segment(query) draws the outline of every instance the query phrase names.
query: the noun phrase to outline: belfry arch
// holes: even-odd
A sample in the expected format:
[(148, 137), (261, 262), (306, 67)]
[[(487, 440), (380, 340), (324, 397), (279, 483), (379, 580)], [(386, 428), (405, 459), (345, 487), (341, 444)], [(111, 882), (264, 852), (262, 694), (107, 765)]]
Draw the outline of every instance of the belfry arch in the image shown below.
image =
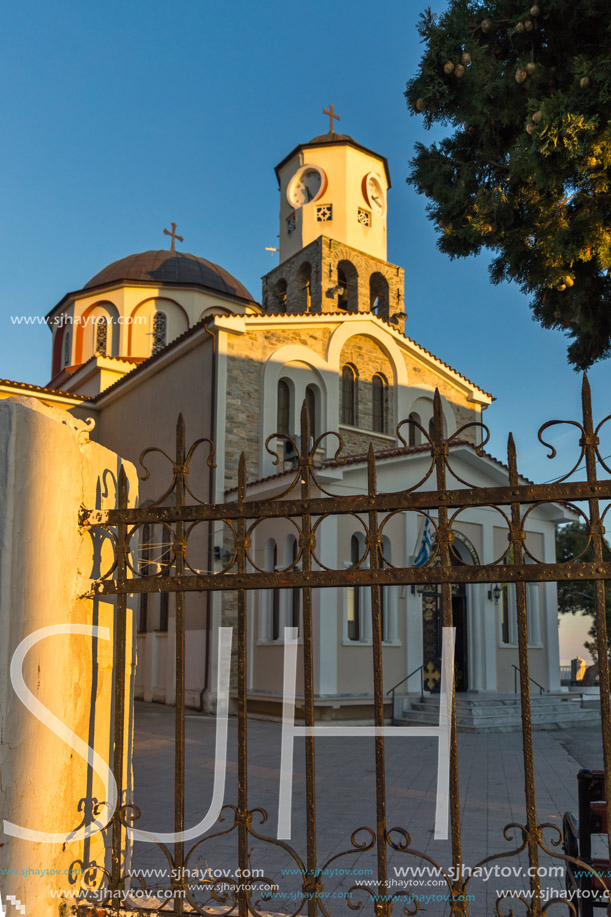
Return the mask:
[(338, 262), (337, 269), (337, 306), (339, 310), (350, 312), (359, 312), (358, 293), (359, 281), (357, 269), (350, 261), (343, 259)]

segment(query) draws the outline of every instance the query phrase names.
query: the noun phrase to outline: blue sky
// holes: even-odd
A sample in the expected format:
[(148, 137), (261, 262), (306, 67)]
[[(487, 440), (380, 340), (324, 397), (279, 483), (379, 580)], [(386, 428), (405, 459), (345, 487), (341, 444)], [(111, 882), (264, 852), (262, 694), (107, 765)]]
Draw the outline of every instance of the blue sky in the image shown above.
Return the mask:
[[(408, 113), (403, 96), (405, 82), (415, 71), (421, 52), (416, 26), (421, 3), (390, 0), (376, 6), (365, 0), (301, 4), (236, 2), (135, 0), (23, 2), (5, 8), (0, 115), (5, 141), (0, 150), (3, 178), (1, 236), (4, 265), (0, 275), (1, 377), (46, 384), (50, 374), (50, 332), (45, 327), (13, 326), (10, 316), (44, 314), (69, 290), (77, 289), (108, 263), (133, 252), (166, 247), (162, 230), (175, 220), (187, 250), (230, 269), (259, 299), (261, 275), (278, 262), (264, 248), (275, 245), (279, 199), (273, 168), (296, 144), (328, 129), (322, 110), (331, 101), (342, 118), (337, 128), (388, 157), (393, 185), (389, 198), (388, 258), (406, 269), (406, 333), (498, 398), (485, 417), (494, 430), (490, 449), (502, 459), (509, 430), (515, 431), (521, 471), (539, 481), (562, 473), (537, 443), (536, 428), (548, 418), (578, 418), (580, 378), (567, 364), (565, 338), (534, 323), (526, 300), (515, 286), (489, 284), (486, 257), (452, 262), (438, 252), (422, 199), (404, 183), (415, 141), (428, 139), (421, 121)], [(603, 417), (611, 377), (608, 361), (590, 372), (597, 414)], [(435, 0), (432, 9), (442, 10), (446, 3)]]

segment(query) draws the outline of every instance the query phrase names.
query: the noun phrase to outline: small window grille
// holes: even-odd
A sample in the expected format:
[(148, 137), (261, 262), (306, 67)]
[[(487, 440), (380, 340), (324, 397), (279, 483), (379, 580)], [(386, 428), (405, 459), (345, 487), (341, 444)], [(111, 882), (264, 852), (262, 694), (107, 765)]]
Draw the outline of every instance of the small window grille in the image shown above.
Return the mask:
[(358, 222), (362, 225), (368, 227), (371, 225), (371, 216), (369, 212), (361, 208), (358, 208)]
[(71, 359), (71, 334), (69, 330), (65, 330), (63, 362), (64, 366), (70, 365)]
[(153, 346), (152, 353), (155, 354), (161, 351), (167, 345), (167, 315), (163, 312), (156, 312), (154, 316), (153, 325)]
[(331, 203), (327, 205), (323, 205), (317, 206), (316, 211), (316, 220), (319, 222), (327, 222), (332, 220), (333, 216), (333, 208)]
[(290, 237), (296, 229), (296, 218), (293, 212), (287, 219), (287, 232)]
[(108, 334), (108, 323), (106, 317), (96, 319), (96, 333), (95, 354), (98, 356), (107, 356)]

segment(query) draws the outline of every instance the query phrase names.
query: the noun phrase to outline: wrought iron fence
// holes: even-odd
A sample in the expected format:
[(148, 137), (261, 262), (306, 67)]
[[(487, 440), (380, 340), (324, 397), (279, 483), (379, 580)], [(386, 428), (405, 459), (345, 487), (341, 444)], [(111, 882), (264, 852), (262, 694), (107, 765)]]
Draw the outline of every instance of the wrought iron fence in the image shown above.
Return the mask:
[[(594, 426), (588, 380), (582, 383), (582, 421), (547, 421), (538, 432), (541, 443), (554, 455), (554, 447), (545, 440), (546, 430), (566, 422), (579, 430), (579, 454), (573, 468), (557, 482), (536, 485), (519, 478), (515, 444), (510, 434), (507, 451), (508, 482), (501, 486), (474, 487), (460, 477), (452, 461), (452, 446), (463, 436), (468, 424), (444, 440), (440, 394), (435, 394), (434, 417), (430, 432), (412, 419), (398, 424), (397, 436), (406, 454), (410, 448), (404, 435), (411, 423), (431, 449), (427, 472), (402, 492), (377, 492), (376, 457), (371, 446), (367, 458), (367, 493), (338, 497), (324, 487), (316, 462), (324, 436), (338, 436), (336, 460), (342, 462), (341, 440), (338, 434), (326, 434), (312, 440), (306, 408), (301, 412), (301, 439), (277, 433), (265, 443), (271, 454), (284, 454), (284, 442), (296, 458), (285, 489), (272, 499), (249, 499), (245, 455), (240, 456), (235, 500), (217, 505), (199, 500), (190, 488), (189, 474), (195, 451), (201, 444), (208, 448), (207, 463), (214, 463), (214, 444), (200, 439), (186, 450), (185, 429), (181, 416), (176, 429), (176, 456), (163, 454), (171, 466), (171, 481), (154, 504), (130, 508), (126, 476), (120, 471), (117, 509), (82, 511), (81, 526), (101, 530), (114, 541), (113, 564), (91, 588), (94, 596), (116, 596), (114, 772), (121, 802), (108, 828), (112, 840), (111, 868), (97, 866), (92, 872), (113, 891), (141, 881), (124, 867), (125, 838), (139, 816), (138, 800), (125, 800), (122, 765), (125, 751), (125, 676), (128, 595), (174, 592), (176, 597), (175, 833), (185, 831), (185, 592), (237, 592), (238, 793), (234, 803), (223, 808), (223, 817), (230, 809), (233, 821), (221, 833), (238, 832), (238, 866), (243, 873), (249, 868), (249, 837), (280, 846), (296, 863), (301, 878), (301, 898), (292, 912), (329, 917), (328, 903), (322, 897), (324, 868), (337, 857), (321, 858), (316, 827), (312, 589), (363, 586), (371, 591), (376, 821), (375, 827), (354, 826), (348, 851), (373, 851), (377, 859), (377, 888), (357, 885), (352, 888), (370, 896), (378, 917), (389, 917), (395, 907), (414, 915), (420, 909), (416, 899), (406, 903), (405, 893), (388, 894), (388, 851), (394, 851), (434, 865), (447, 884), (447, 914), (469, 914), (468, 890), (471, 879), (463, 869), (455, 691), (453, 689), (450, 745), (451, 870), (412, 846), (409, 826), (388, 828), (386, 804), (381, 588), (390, 584), (437, 586), (440, 595), (442, 626), (452, 628), (452, 585), (465, 583), (515, 583), (526, 814), (523, 823), (505, 826), (505, 841), (517, 839), (515, 848), (486, 856), (477, 865), (527, 852), (530, 867), (530, 895), (520, 898), (524, 912), (535, 917), (562, 900), (574, 915), (578, 905), (559, 898), (542, 901), (538, 869), (540, 852), (593, 873), (592, 865), (560, 852), (562, 837), (557, 825), (538, 822), (535, 787), (525, 584), (530, 582), (588, 580), (594, 583), (600, 684), (609, 685), (605, 582), (611, 578), (611, 564), (604, 538), (607, 501), (611, 499), (611, 470), (599, 452), (599, 432), (611, 415)], [(300, 588), (302, 595), (306, 802), (307, 804), (305, 855), (253, 826), (263, 810), (252, 808), (248, 793), (247, 729), (247, 595), (250, 590)], [(588, 548), (569, 562), (547, 563), (535, 556), (525, 543), (525, 525), (534, 508), (553, 503), (567, 504), (587, 526)], [(490, 564), (463, 564), (452, 547), (455, 526), (460, 512), (471, 507), (493, 507), (507, 525), (507, 549)], [(395, 565), (384, 556), (382, 535), (390, 519), (398, 513), (413, 512), (428, 518), (435, 534), (433, 552), (424, 567)], [(361, 520), (367, 535), (363, 556), (349, 568), (329, 569), (316, 547), (322, 520), (349, 513)], [(264, 519), (290, 519), (299, 533), (296, 559), (283, 570), (263, 570), (254, 557), (256, 529)], [(189, 537), (201, 522), (223, 522), (231, 534), (230, 550), (221, 570), (201, 573), (189, 557)], [(172, 870), (172, 890), (178, 894), (162, 910), (208, 913), (189, 890), (183, 872), (200, 841), (187, 850), (182, 839), (171, 847), (160, 843)], [(161, 524), (170, 536), (170, 558), (158, 569), (134, 561), (134, 548), (144, 525)], [(225, 914), (238, 913), (242, 917), (261, 913), (251, 890), (237, 884), (233, 894), (213, 895)], [(606, 776), (611, 774), (611, 709), (609, 691), (601, 691), (601, 728)], [(108, 898), (108, 907), (151, 910), (128, 899)], [(573, 475), (585, 460), (585, 480), (572, 480)], [(488, 440), (488, 431), (482, 424), (480, 453)], [(611, 851), (611, 817), (606, 817), (607, 840)], [(448, 473), (461, 487), (447, 489)], [(148, 449), (141, 456), (142, 464), (150, 453), (162, 450)], [(502, 895), (495, 905), (499, 915), (503, 905)]]

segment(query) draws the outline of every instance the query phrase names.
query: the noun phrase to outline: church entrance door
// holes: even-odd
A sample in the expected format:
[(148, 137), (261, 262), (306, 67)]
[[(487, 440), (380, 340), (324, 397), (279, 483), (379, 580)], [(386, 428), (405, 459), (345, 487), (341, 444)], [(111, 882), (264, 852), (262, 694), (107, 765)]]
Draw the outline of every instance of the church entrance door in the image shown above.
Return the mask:
[(452, 597), (453, 621), (456, 629), (455, 640), (455, 687), (457, 692), (463, 692), (468, 690), (469, 682), (468, 649), (467, 614), (467, 601), (463, 584), (459, 594)]
[[(441, 597), (439, 591), (423, 593), (423, 658), (425, 691), (435, 694), (440, 692), (442, 632)], [(453, 586), (452, 605), (454, 626), (456, 630), (455, 641), (455, 685), (457, 693), (467, 691), (469, 686), (467, 603), (465, 585)]]

